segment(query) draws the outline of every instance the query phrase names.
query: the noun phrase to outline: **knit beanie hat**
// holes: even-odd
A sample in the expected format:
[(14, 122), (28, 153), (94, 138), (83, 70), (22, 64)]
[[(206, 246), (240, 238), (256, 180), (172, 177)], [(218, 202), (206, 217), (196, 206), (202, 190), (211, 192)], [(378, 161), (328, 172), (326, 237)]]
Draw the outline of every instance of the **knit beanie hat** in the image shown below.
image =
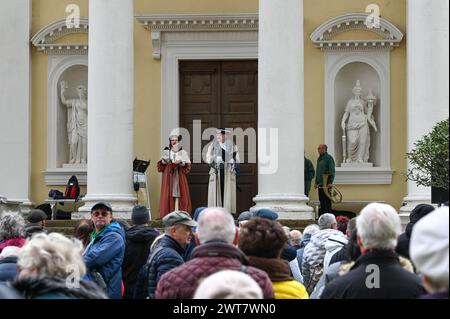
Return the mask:
[(149, 222), (150, 218), (149, 212), (147, 208), (146, 207), (141, 205), (136, 205), (138, 206), (133, 207), (131, 216), (132, 224), (137, 225), (145, 224)]

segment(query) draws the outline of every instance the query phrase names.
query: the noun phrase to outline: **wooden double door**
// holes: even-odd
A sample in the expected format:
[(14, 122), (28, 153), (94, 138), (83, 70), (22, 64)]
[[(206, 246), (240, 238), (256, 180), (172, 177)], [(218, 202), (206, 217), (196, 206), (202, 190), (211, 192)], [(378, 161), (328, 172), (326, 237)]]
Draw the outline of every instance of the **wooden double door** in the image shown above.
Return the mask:
[[(191, 139), (190, 156), (193, 163), (191, 172), (189, 176), (189, 183), (193, 210), (198, 207), (207, 206), (209, 174), (209, 165), (203, 162), (194, 164), (194, 155), (198, 158), (201, 154), (194, 154), (192, 146), (194, 141), (193, 126), (194, 120), (201, 121), (201, 132), (208, 128), (215, 128), (219, 127), (248, 129), (253, 127), (257, 133), (257, 124), (258, 110), (257, 101), (258, 95), (257, 60), (243, 60), (241, 61), (180, 61), (179, 67), (180, 77), (180, 126), (189, 130)], [(257, 160), (250, 162), (248, 157), (257, 159), (257, 153), (256, 146), (249, 148), (249, 139), (245, 137), (245, 148), (239, 151), (241, 162), (240, 168), (241, 172), (237, 182), (238, 188), (236, 196), (237, 213), (247, 210), (254, 205), (253, 198), (257, 195), (258, 175)], [(201, 150), (213, 139), (212, 135), (209, 140), (201, 141)], [(251, 143), (257, 143), (255, 138)]]

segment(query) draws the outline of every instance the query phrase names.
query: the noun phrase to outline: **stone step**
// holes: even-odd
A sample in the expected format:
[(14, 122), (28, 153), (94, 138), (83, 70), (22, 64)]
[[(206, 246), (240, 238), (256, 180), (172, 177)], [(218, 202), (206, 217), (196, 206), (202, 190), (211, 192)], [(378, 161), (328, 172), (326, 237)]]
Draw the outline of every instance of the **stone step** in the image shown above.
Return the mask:
[[(70, 236), (74, 235), (76, 225), (78, 224), (79, 220), (46, 220), (46, 230), (50, 232), (58, 232)], [(292, 229), (296, 229), (302, 231), (303, 231), (306, 226), (310, 224), (317, 223), (313, 220), (278, 220), (284, 226), (286, 226)], [(152, 227), (162, 230), (163, 226), (161, 220), (153, 220), (148, 224)], [(127, 220), (128, 223), (131, 223), (131, 220)]]
[[(75, 228), (81, 220), (46, 220), (46, 226), (47, 228), (60, 227), (71, 227)], [(149, 222), (150, 227), (161, 228), (163, 227), (162, 221), (160, 220), (153, 220)], [(131, 224), (131, 220), (124, 220), (128, 223)]]
[(45, 227), (45, 228), (49, 233), (54, 232), (55, 232), (68, 236), (73, 236), (74, 234), (75, 228), (73, 227)]

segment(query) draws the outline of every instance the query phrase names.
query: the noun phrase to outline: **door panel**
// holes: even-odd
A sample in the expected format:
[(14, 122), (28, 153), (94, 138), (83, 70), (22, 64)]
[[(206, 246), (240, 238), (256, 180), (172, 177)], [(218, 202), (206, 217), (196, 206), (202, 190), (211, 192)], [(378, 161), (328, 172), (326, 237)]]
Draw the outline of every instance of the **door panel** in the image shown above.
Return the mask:
[[(193, 120), (202, 120), (202, 133), (205, 128), (215, 127), (240, 128), (244, 130), (248, 128), (257, 129), (257, 61), (181, 61), (179, 65), (180, 75), (180, 126), (190, 131), (191, 161), (194, 156), (198, 158), (200, 154), (193, 152)], [(237, 190), (237, 213), (247, 210), (254, 205), (252, 199), (257, 193), (257, 168), (256, 157), (257, 153), (256, 146), (252, 149), (248, 147), (248, 138), (244, 138), (244, 148), (239, 150), (241, 161), (241, 175), (238, 179), (238, 186), (241, 191)], [(207, 205), (207, 198), (209, 175), (209, 165), (202, 163), (192, 163), (192, 169), (189, 175), (189, 182), (193, 209)], [(210, 142), (202, 141), (202, 149)], [(254, 159), (253, 163), (248, 163), (249, 156)], [(256, 135), (253, 142), (256, 143)]]

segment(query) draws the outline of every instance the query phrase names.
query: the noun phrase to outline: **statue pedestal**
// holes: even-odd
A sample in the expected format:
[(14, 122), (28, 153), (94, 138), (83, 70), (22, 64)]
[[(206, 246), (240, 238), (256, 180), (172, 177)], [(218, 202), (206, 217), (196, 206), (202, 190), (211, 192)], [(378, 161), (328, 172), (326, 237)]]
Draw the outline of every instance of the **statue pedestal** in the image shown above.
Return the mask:
[(366, 163), (341, 163), (341, 167), (350, 168), (366, 168), (373, 167), (373, 163), (368, 162)]
[(78, 163), (80, 164), (63, 164), (63, 169), (80, 170), (82, 170), (86, 171), (87, 169), (87, 164), (82, 164)]

